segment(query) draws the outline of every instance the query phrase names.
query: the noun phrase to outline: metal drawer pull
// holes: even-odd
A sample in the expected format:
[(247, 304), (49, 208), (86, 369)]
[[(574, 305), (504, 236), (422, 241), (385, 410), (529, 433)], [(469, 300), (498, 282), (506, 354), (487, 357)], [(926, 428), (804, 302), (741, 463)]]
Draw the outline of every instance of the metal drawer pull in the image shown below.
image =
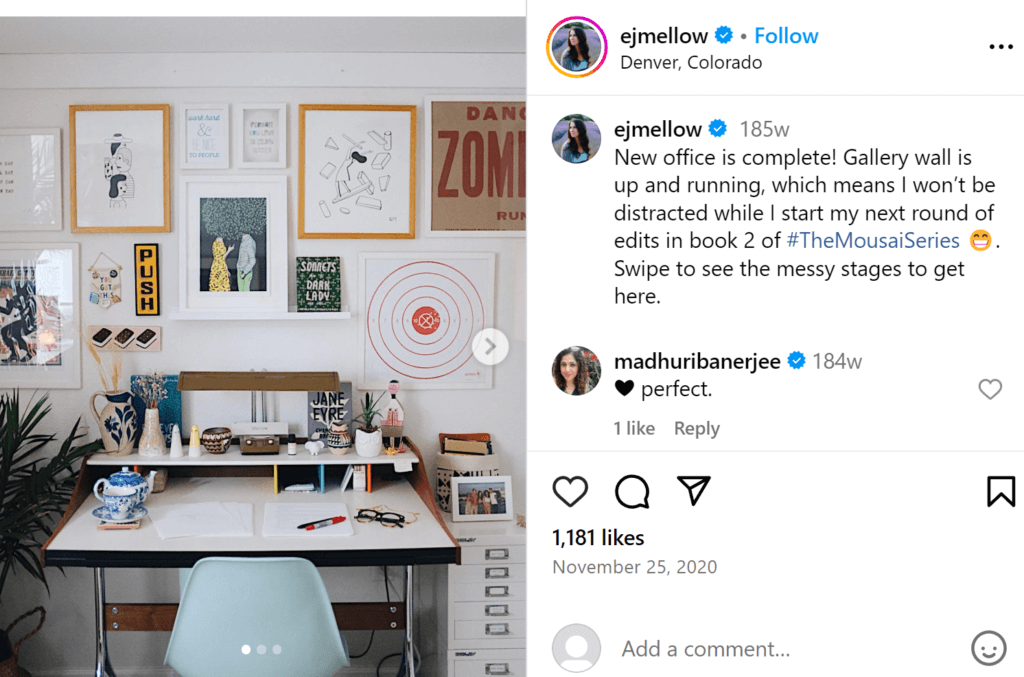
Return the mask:
[(506, 675), (510, 674), (510, 668), (508, 663), (489, 663), (485, 665), (485, 674), (490, 675)]
[(485, 597), (509, 597), (509, 586), (485, 586)]
[(496, 616), (509, 616), (509, 606), (505, 603), (500, 605), (485, 605), (485, 615), (493, 617)]
[(485, 569), (485, 579), (508, 578), (509, 576), (509, 567), (493, 567)]
[(485, 634), (490, 636), (499, 635), (506, 635), (510, 634), (509, 628), (507, 623), (488, 623), (485, 627)]
[(495, 549), (489, 549), (485, 550), (485, 560), (509, 560), (509, 549), (505, 548), (497, 548)]

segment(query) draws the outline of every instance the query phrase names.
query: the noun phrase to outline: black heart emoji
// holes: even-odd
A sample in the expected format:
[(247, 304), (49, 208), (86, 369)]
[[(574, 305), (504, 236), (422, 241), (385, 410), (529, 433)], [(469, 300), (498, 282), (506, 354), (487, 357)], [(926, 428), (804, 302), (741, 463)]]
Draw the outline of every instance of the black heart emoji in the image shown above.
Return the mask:
[(615, 387), (620, 394), (624, 396), (628, 395), (634, 388), (634, 382), (631, 380), (623, 381), (618, 379), (615, 383)]

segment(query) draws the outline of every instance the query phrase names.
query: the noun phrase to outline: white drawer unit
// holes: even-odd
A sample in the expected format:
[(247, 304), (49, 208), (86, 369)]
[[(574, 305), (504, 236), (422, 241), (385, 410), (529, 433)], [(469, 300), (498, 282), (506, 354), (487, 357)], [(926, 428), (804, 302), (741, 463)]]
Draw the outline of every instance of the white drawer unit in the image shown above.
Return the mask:
[(445, 645), (448, 651), (448, 677), (462, 677), (496, 675), (525, 675), (526, 619), (526, 567), (525, 530), (509, 522), (487, 522), (459, 523), (445, 522), (460, 543), (462, 565), (448, 565), (448, 596)]

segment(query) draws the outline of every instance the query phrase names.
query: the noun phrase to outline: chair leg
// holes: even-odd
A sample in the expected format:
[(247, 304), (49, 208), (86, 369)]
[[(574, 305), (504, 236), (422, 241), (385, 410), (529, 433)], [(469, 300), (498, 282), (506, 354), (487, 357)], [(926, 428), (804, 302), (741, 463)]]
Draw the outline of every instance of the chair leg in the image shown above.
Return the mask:
[(405, 595), (406, 608), (405, 647), (404, 645), (405, 659), (407, 670), (407, 677), (414, 677), (413, 624), (413, 598), (414, 568), (410, 564), (405, 567), (406, 588)]
[(96, 612), (96, 658), (95, 677), (117, 677), (110, 663), (108, 651), (105, 621), (105, 574), (103, 568), (94, 568), (94, 581)]

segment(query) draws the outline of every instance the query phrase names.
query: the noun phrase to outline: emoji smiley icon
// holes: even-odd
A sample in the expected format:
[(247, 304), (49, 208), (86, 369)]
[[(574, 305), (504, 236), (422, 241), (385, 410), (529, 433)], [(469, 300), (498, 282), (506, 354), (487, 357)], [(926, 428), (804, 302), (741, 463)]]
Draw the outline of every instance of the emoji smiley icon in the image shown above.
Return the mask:
[(992, 239), (990, 233), (985, 230), (976, 230), (971, 234), (970, 241), (972, 247), (977, 251), (986, 251), (991, 245)]
[(1002, 661), (1006, 654), (1006, 644), (1004, 639), (998, 632), (992, 631), (983, 631), (976, 636), (972, 644), (972, 652), (976, 661), (986, 666), (992, 666), (997, 664)]

